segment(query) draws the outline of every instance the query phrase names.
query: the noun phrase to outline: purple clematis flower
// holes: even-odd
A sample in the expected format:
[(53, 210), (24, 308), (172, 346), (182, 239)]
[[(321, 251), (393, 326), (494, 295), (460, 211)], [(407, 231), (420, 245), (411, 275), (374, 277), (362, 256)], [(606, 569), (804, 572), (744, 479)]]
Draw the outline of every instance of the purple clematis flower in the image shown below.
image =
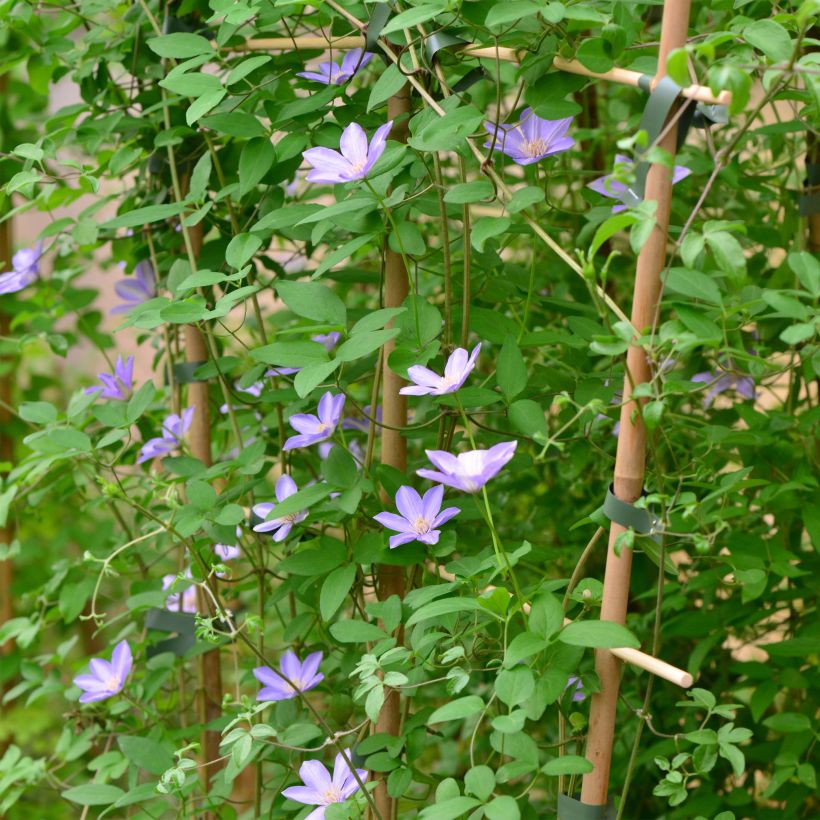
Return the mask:
[(19, 292), (35, 281), (39, 274), (39, 262), (42, 256), (42, 242), (38, 241), (33, 248), (21, 249), (12, 256), (12, 270), (0, 274), (0, 295)]
[[(304, 510), (269, 520), (265, 520), (276, 505), (270, 502), (253, 505), (253, 513), (264, 521), (253, 528), (253, 531), (262, 533), (273, 532), (273, 541), (282, 542), (290, 533), (294, 524), (299, 523), (307, 517), (308, 511)], [(277, 481), (275, 487), (276, 498), (280, 503), (297, 492), (298, 488), (294, 480), (288, 475), (281, 475)]]
[[(214, 544), (214, 553), (223, 561), (230, 561), (239, 558), (241, 554), (241, 550), (238, 544), (234, 545), (224, 544)], [(242, 535), (242, 528), (238, 526), (236, 528), (236, 536), (238, 541)]]
[(115, 290), (117, 294), (125, 303), (110, 310), (111, 314), (118, 314), (127, 312), (146, 301), (156, 296), (156, 277), (150, 260), (143, 260), (136, 265), (134, 272), (134, 278), (127, 278), (115, 283)]
[(484, 127), (493, 138), (484, 143), (486, 148), (495, 147), (519, 165), (527, 165), (535, 163), (549, 156), (569, 150), (574, 144), (573, 138), (565, 135), (573, 121), (573, 117), (557, 120), (548, 120), (537, 117), (529, 106), (521, 114), (519, 124), (499, 124), (485, 122)]
[(691, 382), (708, 384), (710, 388), (703, 400), (703, 406), (708, 409), (712, 404), (717, 396), (727, 391), (732, 390), (745, 399), (752, 400), (756, 398), (755, 382), (752, 377), (742, 375), (726, 370), (721, 369), (720, 371), (707, 371), (696, 374), (692, 377)]
[[(173, 592), (167, 596), (165, 605), (166, 609), (174, 612), (197, 613), (197, 586), (192, 584), (184, 589), (180, 592)], [(175, 574), (168, 574), (163, 576), (162, 583), (162, 590), (168, 590), (179, 576)], [(190, 570), (187, 570), (184, 577), (191, 578)]]
[[(624, 155), (616, 154), (613, 173), (598, 178), (589, 183), (587, 187), (606, 197), (614, 199), (622, 199), (628, 190), (628, 185), (616, 178), (616, 174), (620, 176), (628, 176), (631, 172), (634, 165), (633, 160)], [(691, 170), (685, 167), (676, 165), (673, 170), (672, 179), (673, 185), (691, 174)], [(618, 213), (627, 209), (627, 204), (619, 204), (612, 207), (612, 213)]]
[(573, 689), (571, 700), (574, 702), (581, 702), (585, 700), (586, 696), (581, 679), (577, 676), (570, 676), (567, 681), (564, 692), (568, 689)]
[(99, 393), (100, 397), (114, 400), (125, 401), (129, 399), (133, 390), (133, 375), (134, 359), (133, 354), (124, 361), (119, 355), (114, 368), (114, 374), (103, 373), (97, 374), (103, 387), (93, 386), (85, 389), (85, 394)]
[(323, 656), (321, 651), (308, 655), (304, 662), (300, 662), (294, 652), (288, 650), (281, 657), (279, 666), (281, 675), (267, 666), (255, 668), (252, 673), (263, 685), (257, 696), (257, 701), (279, 701), (293, 698), (299, 693), (303, 693), (315, 687), (324, 679), (324, 675), (318, 672)]
[(300, 435), (292, 436), (286, 440), (283, 449), (288, 450), (305, 447), (325, 440), (331, 437), (340, 420), (345, 401), (345, 396), (341, 394), (335, 396), (328, 391), (323, 396), (319, 402), (317, 411), (319, 415), (307, 414), (294, 414), (288, 419), (289, 423)]
[(89, 673), (77, 676), (72, 682), (85, 692), (78, 700), (82, 703), (95, 702), (109, 698), (122, 691), (126, 680), (131, 671), (133, 663), (131, 650), (127, 641), (123, 640), (115, 646), (110, 662), (99, 658), (92, 658), (89, 663)]
[[(245, 388), (240, 387), (236, 382), (234, 386), (237, 392), (248, 394), (256, 398), (259, 398), (264, 389), (264, 381), (258, 381)], [(228, 403), (223, 403), (218, 410), (222, 414), (227, 414), (229, 411), (229, 407)], [(258, 420), (262, 420), (260, 416)]]
[(465, 382), (469, 373), (473, 370), (482, 345), (478, 344), (469, 355), (464, 348), (457, 348), (449, 357), (445, 366), (444, 375), (440, 376), (426, 367), (419, 365), (415, 365), (408, 368), (408, 375), (414, 384), (401, 388), (400, 393), (406, 395), (443, 395), (456, 392)]
[[(288, 799), (308, 805), (319, 806), (307, 815), (303, 820), (324, 820), (326, 806), (335, 803), (342, 803), (358, 791), (360, 787), (352, 772), (350, 752), (336, 754), (332, 778), (324, 765), (319, 760), (309, 760), (302, 763), (299, 773), (304, 785), (288, 787), (281, 793)], [(360, 781), (364, 781), (367, 776), (366, 770), (356, 769)]]
[(417, 470), (417, 475), (427, 479), (471, 493), (477, 492), (507, 464), (514, 455), (517, 445), (517, 441), (499, 443), (487, 450), (473, 450), (455, 456), (445, 451), (426, 450), (428, 458), (439, 471), (424, 469)]
[(384, 151), (387, 137), (393, 123), (389, 121), (377, 129), (369, 146), (365, 131), (355, 122), (349, 124), (342, 134), (340, 142), (340, 152), (324, 147), (317, 147), (306, 150), (303, 154), (304, 159), (314, 168), (306, 176), (307, 181), (312, 182), (334, 184), (363, 179), (373, 167)]
[(391, 549), (414, 540), (431, 545), (438, 543), (441, 530), (435, 529), (462, 511), (458, 508), (452, 507), (441, 510), (444, 489), (443, 485), (437, 485), (426, 492), (422, 498), (416, 490), (408, 486), (401, 486), (396, 495), (396, 505), (401, 515), (385, 512), (377, 514), (374, 519), (384, 526), (400, 534), (390, 536), (389, 545)]
[(318, 65), (315, 71), (298, 72), (296, 76), (316, 81), (328, 85), (342, 85), (354, 76), (359, 70), (367, 65), (373, 57), (372, 53), (364, 52), (359, 47), (346, 53), (342, 59), (341, 64), (331, 61), (324, 62)]
[(171, 414), (164, 420), (162, 428), (162, 437), (152, 438), (142, 447), (137, 463), (142, 463), (153, 458), (166, 455), (179, 447), (181, 443), (182, 437), (191, 425), (195, 407), (190, 407), (183, 411), (182, 416)]

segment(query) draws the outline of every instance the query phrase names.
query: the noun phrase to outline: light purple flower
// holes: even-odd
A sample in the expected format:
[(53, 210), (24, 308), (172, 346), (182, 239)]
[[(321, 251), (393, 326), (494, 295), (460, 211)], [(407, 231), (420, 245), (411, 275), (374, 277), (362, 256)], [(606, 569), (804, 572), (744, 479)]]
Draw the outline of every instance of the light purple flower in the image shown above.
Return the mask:
[[(335, 803), (342, 803), (358, 791), (360, 787), (351, 770), (350, 751), (336, 755), (332, 777), (324, 765), (319, 760), (309, 760), (302, 763), (299, 773), (304, 785), (288, 787), (281, 793), (288, 799), (308, 805), (315, 805), (319, 807), (308, 814), (303, 820), (324, 820), (326, 806)], [(356, 769), (360, 781), (364, 781), (367, 776), (366, 770)]]
[(521, 114), (519, 124), (499, 124), (485, 122), (484, 127), (495, 140), (491, 139), (484, 144), (489, 149), (495, 142), (495, 147), (521, 166), (535, 163), (549, 156), (569, 150), (574, 144), (573, 138), (565, 135), (573, 121), (573, 117), (557, 120), (548, 120), (537, 117), (529, 106)]
[[(237, 382), (234, 386), (236, 391), (250, 395), (256, 398), (259, 398), (265, 386), (263, 381), (258, 381), (245, 388), (240, 387)], [(225, 414), (229, 412), (229, 407), (228, 403), (224, 403), (220, 406), (219, 410), (221, 414)], [(258, 420), (262, 420), (260, 416)]]
[(39, 262), (42, 256), (42, 242), (38, 241), (32, 249), (21, 249), (12, 256), (12, 270), (0, 274), (0, 295), (19, 292), (35, 281), (39, 274)]
[(150, 260), (143, 260), (136, 265), (133, 278), (127, 278), (115, 283), (115, 290), (117, 294), (125, 303), (110, 310), (111, 314), (118, 314), (127, 312), (146, 301), (156, 296), (156, 278)]
[[(184, 589), (180, 592), (173, 592), (167, 596), (165, 605), (166, 609), (176, 612), (197, 613), (197, 586), (192, 584)], [(163, 576), (162, 583), (162, 591), (168, 590), (174, 583), (179, 576), (175, 574), (168, 574)], [(185, 577), (191, 578), (190, 570), (186, 570)]]
[(363, 179), (373, 167), (384, 151), (387, 137), (393, 123), (389, 121), (377, 129), (372, 140), (368, 146), (367, 135), (358, 123), (353, 122), (343, 131), (340, 142), (340, 153), (332, 149), (321, 147), (312, 148), (305, 151), (302, 156), (313, 168), (307, 175), (306, 179), (310, 182), (334, 184)]
[[(214, 549), (215, 554), (223, 561), (230, 561), (240, 557), (241, 551), (239, 545), (215, 544)], [(242, 535), (242, 531), (241, 527), (237, 526), (235, 532), (238, 541)]]
[(114, 374), (103, 373), (97, 374), (103, 387), (93, 386), (85, 389), (85, 394), (99, 393), (100, 397), (114, 400), (125, 401), (130, 398), (133, 388), (133, 373), (134, 359), (133, 354), (124, 361), (119, 355), (114, 368)]
[(586, 696), (581, 679), (577, 676), (570, 676), (567, 681), (564, 691), (574, 687), (571, 698), (572, 702), (581, 702), (585, 700)]
[(346, 53), (342, 59), (341, 64), (331, 61), (324, 62), (318, 65), (315, 71), (298, 72), (296, 76), (316, 81), (328, 85), (342, 85), (354, 76), (358, 71), (369, 63), (373, 55), (368, 52), (363, 53), (359, 47)]
[[(373, 416), (371, 405), (366, 405), (363, 409), (364, 417), (349, 417), (344, 419), (341, 423), (341, 429), (348, 430), (357, 430), (365, 433), (369, 433), (370, 424), (370, 420)], [(382, 421), (382, 410), (381, 406), (377, 406), (375, 414), (376, 428), (376, 432), (379, 433), (379, 426)]]
[(415, 384), (401, 388), (400, 393), (406, 395), (443, 395), (456, 392), (465, 382), (469, 373), (473, 370), (482, 345), (478, 344), (468, 356), (466, 349), (462, 348), (455, 349), (448, 359), (445, 366), (444, 375), (440, 376), (426, 367), (419, 365), (415, 365), (408, 368), (408, 376)]
[(98, 658), (91, 659), (89, 663), (89, 673), (77, 676), (72, 682), (84, 691), (79, 700), (82, 703), (86, 703), (104, 700), (122, 691), (126, 680), (131, 671), (133, 663), (131, 650), (127, 641), (123, 640), (115, 646), (112, 655), (111, 662)]
[(707, 371), (695, 374), (690, 381), (710, 385), (710, 389), (706, 394), (703, 400), (703, 406), (708, 409), (712, 404), (717, 396), (727, 391), (733, 390), (744, 399), (752, 400), (756, 399), (755, 383), (752, 377), (735, 373), (727, 370)]
[(328, 391), (323, 396), (319, 402), (317, 411), (319, 415), (307, 414), (294, 414), (288, 419), (289, 423), (300, 435), (292, 436), (286, 440), (283, 449), (288, 450), (305, 447), (330, 438), (340, 420), (345, 401), (345, 396), (341, 394), (335, 396)]
[(390, 537), (389, 544), (391, 549), (414, 540), (431, 545), (438, 543), (440, 532), (437, 528), (461, 512), (460, 508), (452, 507), (441, 510), (444, 489), (443, 485), (437, 485), (427, 491), (422, 498), (416, 490), (409, 486), (400, 487), (395, 497), (396, 505), (401, 515), (385, 512), (377, 514), (374, 519), (384, 526), (399, 533)]
[[(629, 176), (632, 172), (634, 162), (629, 157), (616, 153), (613, 173), (598, 178), (589, 183), (587, 187), (606, 197), (621, 200), (628, 191), (628, 185), (615, 177), (617, 176)], [(685, 167), (676, 165), (673, 170), (672, 179), (673, 185), (691, 174), (691, 170)], [(612, 213), (618, 213), (627, 209), (627, 204), (620, 204), (612, 207)]]
[(267, 666), (255, 668), (252, 673), (263, 686), (257, 696), (257, 701), (279, 701), (293, 698), (299, 693), (303, 693), (315, 687), (324, 679), (324, 675), (318, 672), (323, 656), (321, 651), (308, 655), (304, 662), (300, 662), (294, 652), (288, 650), (281, 657), (279, 667), (281, 671), (281, 675)]
[(152, 438), (143, 445), (137, 463), (142, 463), (153, 458), (166, 455), (178, 448), (181, 443), (182, 437), (189, 428), (193, 419), (194, 407), (190, 407), (183, 411), (182, 416), (171, 414), (164, 420), (162, 428), (162, 437)]
[[(282, 542), (290, 533), (294, 524), (299, 523), (307, 517), (308, 511), (304, 510), (269, 520), (265, 520), (276, 505), (270, 502), (253, 505), (253, 513), (264, 521), (253, 528), (253, 531), (262, 533), (273, 532), (273, 541)], [(275, 487), (276, 500), (280, 503), (297, 492), (298, 488), (294, 480), (288, 475), (281, 475), (277, 481)]]
[(471, 493), (477, 492), (507, 464), (514, 455), (517, 445), (517, 441), (499, 443), (487, 450), (473, 450), (455, 456), (445, 451), (425, 450), (429, 459), (438, 470), (421, 469), (416, 471), (418, 476)]

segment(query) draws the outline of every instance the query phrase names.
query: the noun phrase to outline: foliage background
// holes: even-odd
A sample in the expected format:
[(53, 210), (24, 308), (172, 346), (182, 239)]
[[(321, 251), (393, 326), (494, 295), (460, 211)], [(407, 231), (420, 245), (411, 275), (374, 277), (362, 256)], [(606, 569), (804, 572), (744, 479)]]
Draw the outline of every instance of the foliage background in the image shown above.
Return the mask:
[[(561, 641), (555, 607), (601, 517), (596, 514), (612, 475), (618, 393), (629, 335), (589, 285), (593, 279), (625, 310), (630, 303), (635, 257), (652, 221), (646, 204), (619, 221), (585, 183), (610, 170), (616, 148), (631, 150), (645, 100), (637, 91), (549, 70), (553, 55), (576, 56), (597, 71), (615, 64), (653, 73), (661, 5), (635, 1), (402, 3), (414, 45), (439, 28), (473, 42), (525, 49), (522, 66), (483, 60), (484, 78), (451, 100), (442, 120), (415, 94), (407, 148), (392, 140), (371, 184), (317, 188), (303, 183), (301, 151), (315, 145), (337, 146), (342, 128), (357, 121), (371, 136), (403, 79), (378, 57), (348, 85), (320, 87), (294, 77), (322, 53), (297, 49), (250, 55), (231, 48), (251, 37), (356, 33), (335, 5), (277, 2), (41, 3), (0, 1), (4, 204), (18, 222), (32, 209), (47, 214), (45, 271), (35, 286), (0, 303), (11, 324), (0, 341), (15, 414), (2, 433), (14, 440), (13, 464), (4, 464), (0, 511), (15, 528), (1, 556), (14, 564), (13, 617), (4, 626), (1, 807), (9, 818), (93, 816), (131, 795), (130, 816), (281, 816), (299, 808), (278, 796), (307, 754), (284, 747), (318, 747), (326, 735), (298, 700), (271, 706), (238, 724), (207, 804), (195, 771), (160, 795), (154, 785), (201, 733), (194, 702), (200, 674), (197, 658), (146, 657), (145, 611), (164, 604), (161, 577), (185, 569), (183, 544), (199, 557), (192, 570), (200, 581), (215, 543), (230, 543), (252, 500), (271, 500), (286, 416), (311, 411), (328, 383), (348, 393), (348, 410), (370, 404), (383, 323), (355, 327), (379, 308), (385, 248), (407, 254), (415, 293), (401, 317), (393, 368), (428, 362), (436, 368), (459, 339), (482, 342), (480, 366), (460, 395), (481, 446), (517, 438), (517, 458), (489, 487), (498, 530), (534, 612), (527, 627), (504, 592), (417, 626), (406, 622), (429, 600), (475, 601), (490, 582), (502, 586), (480, 510), (462, 496), (462, 513), (426, 557), (418, 543), (391, 555), (372, 517), (425, 460), (423, 450), (452, 437), (456, 450), (469, 447), (452, 400), (414, 402), (407, 478), (379, 466), (361, 474), (341, 448), (326, 462), (303, 450), (288, 463), (299, 485), (321, 477), (340, 499), (316, 498), (300, 539), (281, 548), (243, 528), (242, 557), (222, 586), (245, 636), (273, 658), (287, 647), (325, 650), (326, 685), (309, 696), (334, 730), (346, 731), (373, 716), (354, 689), (387, 646), (375, 623), (406, 624), (408, 654), (388, 655), (386, 670), (402, 675), (407, 713), (401, 745), (368, 741), (357, 750), (369, 769), (389, 774), (400, 817), (539, 817), (555, 812), (556, 775), (559, 704), (581, 755), (589, 701), (574, 704), (562, 690), (569, 674), (596, 691), (591, 652)], [(814, 766), (818, 633), (816, 620), (818, 356), (816, 318), (820, 268), (797, 204), (814, 144), (818, 105), (815, 2), (693, 2), (689, 46), (670, 60), (671, 73), (734, 92), (730, 123), (691, 133), (677, 160), (694, 173), (675, 187), (671, 259), (657, 332), (643, 341), (657, 367), (644, 417), (651, 430), (647, 485), (668, 532), (662, 593), (651, 543), (637, 539), (629, 627), (648, 650), (696, 675), (698, 689), (690, 697), (658, 681), (642, 714), (647, 676), (626, 668), (611, 780), (615, 796), (631, 778), (627, 817), (811, 817), (818, 812)], [(209, 335), (215, 466), (208, 468), (187, 455), (165, 460), (163, 469), (133, 468), (138, 439), (153, 437), (176, 400), (163, 375), (167, 357), (181, 359), (181, 327), (199, 321)], [(507, 208), (465, 144), (487, 118), (513, 121), (524, 102), (546, 119), (575, 115), (573, 151), (522, 170), (496, 153), (493, 167), (519, 194)], [(117, 277), (151, 257), (164, 285), (160, 298), (128, 315), (139, 347), (124, 350), (84, 273), (93, 259)], [(95, 403), (79, 391), (93, 381), (93, 369), (58, 365), (75, 350), (136, 354), (156, 375), (127, 405)], [(124, 699), (78, 710), (72, 676), (126, 636), (138, 659)], [(220, 649), (226, 699), (217, 729), (254, 708), (256, 658), (235, 640)], [(372, 564), (391, 559), (405, 565), (419, 590), (405, 604), (372, 602)], [(596, 618), (605, 553), (601, 539), (568, 606), (572, 619)], [(722, 368), (756, 381), (754, 402), (728, 391), (707, 408), (693, 374)], [(420, 59), (419, 80), (438, 101), (478, 62), (444, 54), (439, 77)], [(303, 344), (313, 332), (344, 330), (348, 354), (329, 372)], [(469, 695), (487, 702), (497, 696), (475, 734), (477, 714), (431, 722), (432, 710)], [(271, 365), (304, 367), (301, 379), (271, 382), (256, 402), (239, 392)], [(194, 278), (177, 223), (193, 211), (205, 235)], [(60, 81), (76, 84), (81, 101), (52, 113), (45, 107), (51, 87)], [(582, 278), (535, 237), (527, 214), (583, 266)], [(97, 589), (103, 561), (124, 544), (159, 528), (159, 533), (116, 555)], [(191, 192), (175, 205), (171, 160)], [(266, 429), (239, 451), (235, 431), (258, 426)], [(356, 816), (366, 805), (360, 797), (327, 817)], [(351, 2), (343, 10), (365, 22), (372, 7)], [(232, 419), (217, 412), (226, 389), (237, 411)], [(208, 39), (158, 39), (151, 20), (165, 31)], [(435, 564), (455, 576), (455, 587), (442, 587)], [(69, 792), (91, 782), (114, 791)]]

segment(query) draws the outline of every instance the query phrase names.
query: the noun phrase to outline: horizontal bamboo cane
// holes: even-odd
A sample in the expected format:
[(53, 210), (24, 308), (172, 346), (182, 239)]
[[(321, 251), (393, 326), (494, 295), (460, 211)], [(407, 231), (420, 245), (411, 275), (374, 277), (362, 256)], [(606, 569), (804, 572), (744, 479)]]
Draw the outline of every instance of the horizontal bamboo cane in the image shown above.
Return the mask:
[[(242, 44), (225, 47), (231, 51), (276, 51), (320, 49), (331, 50), (356, 48), (363, 46), (362, 37), (351, 36), (330, 40), (321, 36), (301, 36), (293, 38), (269, 38), (251, 39)], [(566, 72), (639, 88), (640, 80), (644, 75), (639, 72), (617, 67), (605, 72), (593, 72), (576, 60), (569, 60), (556, 56), (553, 61), (553, 66), (559, 70)], [(460, 50), (467, 56), (511, 62), (519, 62), (525, 53), (509, 48), (466, 45)], [(693, 84), (682, 89), (681, 94), (685, 98), (713, 105), (730, 105), (732, 98), (732, 91), (724, 90), (715, 96), (708, 86)], [(654, 87), (654, 78), (649, 86)]]

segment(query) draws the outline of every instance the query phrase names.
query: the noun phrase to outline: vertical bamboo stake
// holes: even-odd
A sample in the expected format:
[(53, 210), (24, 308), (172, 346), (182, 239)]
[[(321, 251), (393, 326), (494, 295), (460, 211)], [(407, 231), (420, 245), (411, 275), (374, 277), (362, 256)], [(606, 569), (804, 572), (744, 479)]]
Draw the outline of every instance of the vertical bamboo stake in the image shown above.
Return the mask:
[[(395, 345), (391, 340), (383, 346), (383, 390), (382, 407), (383, 417), (381, 463), (406, 473), (407, 465), (406, 442), (399, 429), (407, 426), (407, 400), (398, 392), (405, 382), (387, 366), (387, 360)], [(408, 274), (402, 256), (388, 247), (386, 251), (384, 307), (400, 307), (409, 293)], [(410, 111), (410, 85), (405, 85), (399, 92), (388, 100), (388, 120), (396, 121), (400, 117), (405, 117), (392, 128), (391, 138), (405, 143), (408, 135), (408, 115)], [(397, 594), (401, 599), (404, 594), (404, 574), (402, 566), (378, 565), (377, 570), (377, 593), (380, 601)], [(389, 690), (379, 715), (375, 731), (398, 736), (401, 722), (399, 693), (395, 690)], [(390, 820), (394, 815), (394, 800), (389, 796), (384, 780), (380, 780), (374, 793), (376, 807), (383, 820)]]
[[(188, 407), (195, 407), (190, 430), (190, 445), (192, 454), (209, 467), (212, 463), (211, 433), (209, 403), (209, 386), (207, 381), (189, 383), (187, 392)], [(200, 718), (205, 725), (221, 715), (222, 690), (220, 653), (217, 649), (199, 655), (199, 668), (201, 685)], [(203, 362), (208, 359), (207, 345), (201, 331), (196, 325), (184, 325), (185, 359), (187, 363)], [(202, 743), (205, 762), (215, 761), (219, 757), (220, 731), (203, 730)], [(189, 229), (189, 233), (195, 257), (200, 254), (203, 238), (201, 224)], [(207, 792), (212, 776), (220, 767), (219, 763), (203, 766), (203, 782)], [(202, 613), (209, 612), (209, 602), (202, 590), (198, 589), (197, 610)]]
[[(0, 462), (11, 462), (13, 457), (14, 444), (10, 428), (12, 420), (11, 407), (15, 368), (12, 355), (0, 357), (0, 365), (9, 369), (5, 372), (0, 373)], [(12, 587), (14, 572), (13, 562), (10, 557), (0, 563), (0, 624), (9, 622), (13, 616)], [(12, 229), (11, 218), (0, 223), (0, 264), (10, 264), (12, 253)], [(11, 544), (14, 537), (14, 523), (10, 520), (0, 528), (0, 544)], [(0, 337), (8, 337), (10, 333), (10, 317), (0, 310)], [(0, 654), (5, 654), (11, 650), (14, 643), (10, 640), (0, 647)], [(0, 96), (5, 91), (6, 77), (0, 77)]]
[[(620, 679), (620, 661), (606, 650), (596, 650), (596, 667), (601, 683), (601, 692), (592, 697), (586, 757), (593, 763), (593, 771), (583, 777), (581, 803), (600, 806), (606, 804)], [(631, 321), (639, 332), (652, 324), (661, 290), (661, 274), (665, 263), (672, 187), (670, 169), (653, 163), (647, 176), (645, 198), (657, 202), (656, 225), (638, 256)], [(641, 347), (633, 346), (628, 351), (614, 478), (614, 493), (619, 499), (632, 503), (642, 494), (645, 472), (646, 432), (636, 402), (630, 400), (634, 387), (651, 379), (649, 364)], [(604, 581), (601, 619), (624, 624), (628, 604), (632, 551), (625, 547), (618, 556), (614, 549), (617, 538), (626, 528), (612, 522)], [(688, 28), (691, 0), (668, 0), (664, 4), (656, 80), (666, 75), (666, 60), (671, 51), (685, 45)], [(673, 126), (659, 144), (674, 157), (676, 148), (677, 128)]]

